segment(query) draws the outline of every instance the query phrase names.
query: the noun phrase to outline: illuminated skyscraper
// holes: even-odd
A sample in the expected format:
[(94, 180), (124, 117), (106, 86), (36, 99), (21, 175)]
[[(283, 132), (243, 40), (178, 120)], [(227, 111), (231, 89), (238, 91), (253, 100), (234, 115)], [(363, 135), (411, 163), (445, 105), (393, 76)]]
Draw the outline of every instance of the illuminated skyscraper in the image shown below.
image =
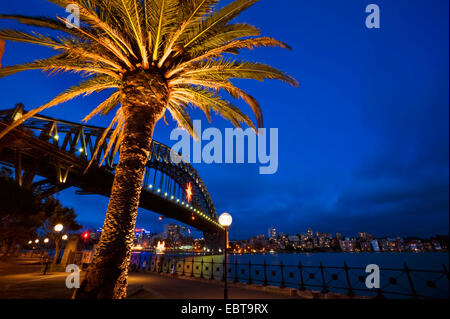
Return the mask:
[(276, 239), (277, 237), (277, 233), (276, 228), (272, 227), (273, 228), (269, 228), (268, 233), (269, 240), (270, 239)]

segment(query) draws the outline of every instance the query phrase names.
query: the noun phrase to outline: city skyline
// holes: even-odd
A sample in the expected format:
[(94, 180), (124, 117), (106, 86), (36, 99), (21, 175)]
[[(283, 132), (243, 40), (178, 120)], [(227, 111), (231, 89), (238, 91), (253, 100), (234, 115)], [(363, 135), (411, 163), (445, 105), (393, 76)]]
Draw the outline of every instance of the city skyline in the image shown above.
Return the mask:
[[(378, 235), (421, 236), (425, 237), (448, 233), (448, 159), (448, 43), (436, 39), (448, 39), (448, 1), (439, 1), (430, 6), (426, 1), (378, 1), (384, 16), (381, 30), (370, 30), (365, 27), (365, 5), (355, 0), (344, 7), (334, 1), (327, 1), (319, 6), (309, 2), (295, 3), (289, 13), (276, 7), (271, 23), (265, 23), (264, 13), (274, 9), (268, 1), (262, 1), (238, 20), (262, 26), (264, 32), (291, 45), (295, 53), (274, 49), (245, 52), (244, 58), (275, 62), (275, 66), (288, 70), (291, 75), (299, 79), (302, 85), (299, 90), (273, 82), (242, 84), (261, 102), (267, 128), (280, 128), (280, 162), (278, 174), (271, 176), (258, 175), (258, 165), (194, 165), (207, 186), (218, 212), (230, 211), (235, 221), (230, 230), (232, 238), (249, 237), (265, 232), (268, 225), (276, 222), (287, 233), (310, 227), (330, 232), (356, 233), (362, 230)], [(34, 71), (0, 79), (2, 91), (2, 109), (10, 108), (22, 101), (28, 110), (44, 103), (79, 79), (77, 75), (51, 77)], [(73, 188), (56, 195), (64, 204), (75, 208), (81, 224), (94, 229), (102, 226), (109, 198), (98, 196), (78, 196)], [(73, 101), (44, 114), (79, 122), (88, 109), (100, 102), (103, 95)], [(46, 57), (50, 52), (44, 48), (8, 42), (2, 62), (5, 66), (29, 61), (29, 55)], [(30, 0), (11, 2), (3, 5), (2, 12), (21, 14), (25, 6), (36, 15), (48, 16), (65, 15), (64, 10), (57, 11), (52, 4)], [(156, 214), (140, 209), (137, 227), (158, 229), (162, 226)], [(168, 136), (175, 125), (168, 119), (170, 125), (159, 122), (155, 135), (156, 139), (171, 146)], [(215, 117), (214, 122), (221, 131), (232, 125)], [(5, 19), (0, 26), (30, 30)], [(105, 127), (109, 117), (94, 120), (91, 124)], [(194, 111), (195, 116), (206, 124), (206, 119)], [(39, 83), (28, 86), (24, 95), (23, 83)], [(273, 53), (280, 57), (273, 61)]]

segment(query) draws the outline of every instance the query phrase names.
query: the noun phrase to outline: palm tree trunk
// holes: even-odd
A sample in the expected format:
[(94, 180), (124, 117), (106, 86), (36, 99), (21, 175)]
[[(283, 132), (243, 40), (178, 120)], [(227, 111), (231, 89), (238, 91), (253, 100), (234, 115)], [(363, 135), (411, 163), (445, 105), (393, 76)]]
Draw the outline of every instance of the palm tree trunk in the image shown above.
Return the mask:
[(130, 76), (127, 82), (127, 86), (122, 89), (122, 107), (127, 120), (124, 129), (124, 138), (121, 145), (119, 162), (117, 168), (101, 237), (92, 262), (83, 282), (75, 294), (75, 298), (92, 298), (121, 299), (126, 297), (127, 278), (139, 201), (144, 177), (145, 169), (150, 153), (154, 128), (158, 120), (163, 116), (168, 95), (167, 86), (164, 82), (155, 81), (155, 75), (138, 73)]

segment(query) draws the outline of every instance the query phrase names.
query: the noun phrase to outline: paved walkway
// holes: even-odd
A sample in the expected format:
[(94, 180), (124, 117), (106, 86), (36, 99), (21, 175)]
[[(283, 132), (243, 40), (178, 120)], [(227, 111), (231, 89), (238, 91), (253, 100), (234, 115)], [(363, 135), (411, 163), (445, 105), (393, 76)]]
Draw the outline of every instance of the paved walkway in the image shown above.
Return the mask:
[[(130, 298), (146, 298), (169, 299), (223, 299), (224, 291), (223, 282), (194, 279), (183, 277), (175, 277), (146, 272), (148, 273), (130, 273), (129, 280), (130, 287), (143, 288), (143, 291), (137, 293)], [(285, 294), (272, 293), (257, 289), (249, 289), (242, 287), (235, 287), (232, 283), (229, 289), (229, 299), (280, 299), (295, 298)]]
[[(7, 262), (0, 262), (0, 299), (70, 299), (74, 290), (67, 289), (65, 285), (65, 280), (68, 274), (64, 272), (55, 272), (44, 275), (42, 274), (43, 266), (38, 263), (38, 259), (29, 259), (22, 258), (11, 260)], [(209, 282), (186, 278), (184, 279), (150, 273), (130, 273), (129, 280), (129, 294), (131, 299), (223, 299), (223, 283), (211, 281)], [(253, 290), (240, 287), (229, 287), (229, 299), (281, 299), (292, 298), (288, 295), (284, 295), (257, 290)]]

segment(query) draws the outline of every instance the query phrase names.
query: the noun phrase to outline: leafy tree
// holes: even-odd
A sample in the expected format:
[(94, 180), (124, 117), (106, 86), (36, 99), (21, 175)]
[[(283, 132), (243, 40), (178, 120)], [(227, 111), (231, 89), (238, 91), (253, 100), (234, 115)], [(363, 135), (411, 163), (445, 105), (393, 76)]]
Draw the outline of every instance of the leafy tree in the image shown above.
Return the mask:
[(75, 72), (90, 75), (89, 79), (69, 89), (51, 101), (29, 112), (0, 134), (0, 138), (27, 119), (44, 110), (79, 96), (112, 89), (112, 94), (86, 117), (86, 121), (99, 114), (106, 114), (114, 110), (115, 115), (109, 128), (112, 132), (108, 150), (117, 151), (117, 147), (111, 149), (115, 142), (120, 148), (120, 156), (101, 238), (91, 266), (77, 294), (78, 298), (124, 298), (126, 294), (128, 266), (130, 261), (134, 230), (146, 163), (150, 153), (154, 128), (157, 122), (169, 112), (178, 124), (196, 137), (191, 120), (187, 112), (188, 106), (195, 106), (202, 110), (210, 121), (212, 111), (229, 120), (238, 128), (243, 123), (257, 129), (252, 120), (239, 109), (218, 94), (225, 91), (235, 98), (241, 98), (250, 106), (256, 116), (258, 126), (263, 127), (262, 111), (256, 99), (232, 83), (231, 79), (278, 79), (297, 86), (297, 82), (293, 78), (274, 68), (265, 64), (227, 59), (227, 54), (238, 54), (241, 49), (251, 49), (264, 46), (290, 48), (285, 44), (269, 37), (260, 37), (260, 30), (246, 23), (231, 23), (237, 16), (259, 0), (237, 0), (223, 7), (218, 7), (218, 0), (49, 0), (65, 8), (69, 3), (78, 5), (83, 23), (79, 28), (60, 19), (2, 14), (1, 18), (17, 19), (20, 23), (61, 31), (67, 35), (56, 37), (7, 29), (0, 30), (0, 39), (38, 44), (55, 49), (59, 52), (54, 56), (29, 63), (0, 69), (0, 77), (26, 70), (39, 69), (52, 72)]
[(20, 187), (11, 176), (11, 172), (4, 168), (0, 169), (0, 204), (0, 238), (3, 248), (3, 254), (2, 259), (6, 258), (9, 254), (14, 253), (15, 247), (23, 244), (33, 237), (40, 224), (39, 203), (31, 191)]
[[(53, 197), (49, 197), (43, 201), (41, 205), (41, 210), (42, 216), (43, 221), (41, 225), (41, 228), (47, 237), (51, 238), (55, 244), (55, 254), (53, 262), (53, 265), (57, 263), (57, 261), (60, 251), (60, 244), (62, 236), (67, 232), (80, 230), (82, 226), (77, 223), (76, 218), (77, 216), (72, 208), (63, 207), (61, 203)], [(62, 224), (64, 227), (62, 232), (56, 232), (54, 228), (57, 224)]]

